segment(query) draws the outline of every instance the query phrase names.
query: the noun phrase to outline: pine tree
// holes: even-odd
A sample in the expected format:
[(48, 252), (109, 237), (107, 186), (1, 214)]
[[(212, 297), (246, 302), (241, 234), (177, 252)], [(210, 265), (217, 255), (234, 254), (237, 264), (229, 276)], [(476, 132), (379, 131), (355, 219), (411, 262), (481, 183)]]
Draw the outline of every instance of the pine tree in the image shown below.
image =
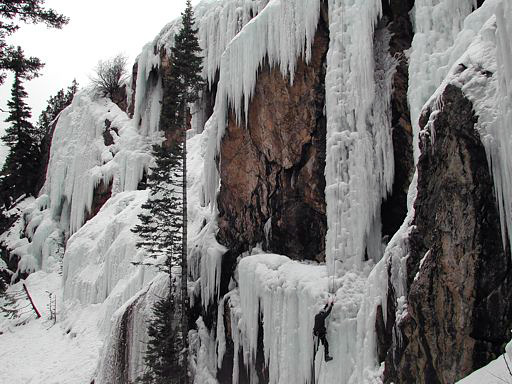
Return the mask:
[(158, 267), (166, 273), (171, 274), (171, 267), (178, 265), (179, 258), (176, 251), (181, 251), (181, 244), (177, 239), (182, 237), (178, 229), (179, 213), (179, 198), (176, 194), (176, 187), (172, 182), (175, 178), (175, 171), (181, 160), (173, 151), (163, 146), (155, 145), (153, 149), (154, 164), (149, 175), (147, 184), (150, 190), (150, 195), (147, 202), (142, 205), (143, 210), (139, 217), (141, 224), (134, 227), (133, 232), (139, 235), (138, 247), (144, 248), (149, 256), (155, 258), (164, 258), (164, 264)]
[(10, 124), (2, 139), (10, 150), (3, 167), (0, 182), (0, 196), (6, 209), (14, 200), (24, 194), (36, 194), (35, 188), (37, 180), (36, 174), (38, 169), (39, 151), (37, 139), (37, 131), (29, 120), (31, 116), (31, 111), (25, 100), (28, 96), (23, 85), (23, 80), (29, 80), (37, 76), (42, 64), (37, 58), (25, 58), (23, 51), (19, 47), (9, 60), (9, 67), (14, 73), (14, 80), (11, 92), (11, 98), (8, 102), (9, 115), (5, 121)]
[[(182, 183), (182, 227), (181, 270), (181, 323), (184, 361), (188, 363), (188, 317), (189, 303), (187, 287), (188, 274), (187, 255), (187, 191), (186, 187), (187, 163), (186, 158), (187, 152), (186, 141), (187, 119), (187, 105), (198, 100), (200, 90), (204, 87), (204, 82), (201, 76), (202, 70), (202, 58), (197, 36), (198, 30), (194, 28), (195, 21), (191, 1), (187, 0), (185, 10), (182, 14), (182, 28), (175, 37), (175, 43), (171, 53), (171, 67), (170, 72), (174, 75), (178, 88), (178, 106), (181, 137), (181, 150), (182, 166), (181, 171)], [(184, 383), (189, 383), (185, 365)]]
[(5, 71), (14, 71), (9, 64), (11, 58), (16, 54), (17, 48), (7, 45), (5, 39), (20, 28), (19, 22), (35, 24), (42, 23), (49, 27), (61, 29), (70, 20), (54, 10), (44, 8), (44, 0), (0, 0), (0, 84), (2, 84), (5, 78)]
[(181, 378), (184, 366), (182, 352), (183, 340), (176, 316), (180, 309), (175, 300), (176, 292), (172, 289), (175, 285), (175, 278), (172, 269), (180, 265), (182, 238), (181, 228), (180, 189), (176, 184), (176, 180), (180, 180), (177, 172), (180, 168), (181, 160), (178, 143), (171, 147), (156, 145), (152, 148), (155, 162), (148, 177), (148, 186), (150, 190), (150, 195), (147, 202), (142, 205), (143, 210), (139, 217), (141, 223), (132, 230), (139, 235), (138, 247), (144, 248), (149, 256), (158, 259), (163, 260), (163, 264), (158, 266), (161, 270), (169, 274), (170, 288), (167, 296), (158, 300), (152, 308), (153, 316), (148, 326), (149, 340), (145, 357), (145, 370), (139, 381), (148, 384), (180, 384), (184, 382)]
[(197, 34), (198, 30), (194, 28), (195, 21), (191, 1), (187, 0), (185, 10), (182, 14), (182, 28), (175, 37), (175, 44), (171, 51), (172, 55), (172, 68), (181, 84), (181, 103), (191, 103), (197, 100), (199, 93), (204, 85), (204, 81), (201, 76), (202, 68), (202, 57), (200, 56), (201, 50), (198, 43)]
[[(201, 74), (202, 70), (202, 59), (199, 55), (201, 51), (197, 39), (197, 31), (194, 27), (194, 16), (190, 0), (188, 0), (182, 16), (182, 28), (175, 37), (175, 44), (171, 51), (170, 66), (162, 69), (163, 96), (160, 120), (160, 128), (165, 137), (163, 144), (153, 148), (155, 164), (147, 180), (151, 192), (147, 203), (143, 205), (144, 211), (139, 217), (142, 223), (133, 230), (142, 238), (138, 245), (144, 248), (154, 257), (165, 257), (165, 263), (162, 269), (169, 273), (172, 287), (173, 271), (180, 271), (180, 295), (171, 293), (172, 298), (158, 301), (153, 308), (154, 319), (149, 325), (160, 331), (150, 336), (146, 358), (146, 371), (142, 381), (146, 383), (165, 383), (188, 384), (188, 313), (189, 305), (187, 287), (187, 235), (186, 156), (187, 105), (196, 101), (204, 84)], [(172, 335), (174, 349), (166, 354), (160, 346), (160, 334)], [(169, 366), (178, 363), (179, 368), (171, 371), (164, 371), (159, 368), (162, 361), (166, 361)], [(170, 327), (176, 313), (179, 314), (179, 332), (174, 328), (170, 332)], [(179, 296), (179, 302), (175, 301), (174, 296)]]

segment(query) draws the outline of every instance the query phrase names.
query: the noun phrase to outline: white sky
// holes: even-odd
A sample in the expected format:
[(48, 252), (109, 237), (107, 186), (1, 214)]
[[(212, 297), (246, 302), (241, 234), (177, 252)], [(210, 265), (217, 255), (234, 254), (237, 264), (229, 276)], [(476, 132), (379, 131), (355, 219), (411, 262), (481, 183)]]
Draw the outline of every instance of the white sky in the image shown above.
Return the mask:
[[(167, 23), (178, 17), (185, 6), (185, 0), (45, 0), (46, 7), (54, 9), (70, 18), (69, 24), (60, 29), (49, 29), (42, 25), (22, 25), (20, 30), (8, 39), (9, 43), (22, 46), (27, 56), (37, 56), (46, 64), (41, 72), (41, 76), (24, 84), (29, 95), (28, 102), (32, 109), (33, 122), (37, 121), (39, 114), (46, 106), (46, 100), (60, 89), (69, 86), (75, 77), (82, 87), (87, 84), (95, 66), (99, 60), (107, 59), (119, 53), (123, 53), (129, 57), (129, 72), (136, 56), (141, 52), (143, 46), (154, 38)], [(12, 78), (8, 77), (0, 89), (0, 107), (5, 111), (7, 101), (10, 97), (10, 91)], [(3, 120), (8, 116), (4, 113), (0, 113), (0, 135), (6, 126)], [(193, 5), (197, 4), (200, 0), (192, 0)], [(0, 164), (3, 157), (0, 149)]]

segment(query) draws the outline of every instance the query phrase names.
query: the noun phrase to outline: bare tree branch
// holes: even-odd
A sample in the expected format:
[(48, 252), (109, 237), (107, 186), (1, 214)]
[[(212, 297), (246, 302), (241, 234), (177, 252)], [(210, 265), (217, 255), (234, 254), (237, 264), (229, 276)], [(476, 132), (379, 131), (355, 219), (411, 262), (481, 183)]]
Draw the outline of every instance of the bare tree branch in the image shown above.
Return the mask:
[(127, 64), (127, 57), (122, 54), (119, 54), (114, 57), (105, 61), (99, 61), (95, 69), (95, 75), (90, 79), (96, 92), (102, 96), (112, 98), (120, 89), (127, 77), (127, 72), (126, 68)]

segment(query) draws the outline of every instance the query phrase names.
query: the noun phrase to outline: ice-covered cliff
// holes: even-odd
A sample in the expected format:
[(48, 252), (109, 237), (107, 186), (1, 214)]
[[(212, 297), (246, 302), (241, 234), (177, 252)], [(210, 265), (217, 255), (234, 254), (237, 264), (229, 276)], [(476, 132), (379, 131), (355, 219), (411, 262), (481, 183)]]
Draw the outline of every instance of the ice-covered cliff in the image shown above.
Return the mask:
[[(204, 60), (204, 76), (208, 84), (199, 102), (191, 107), (191, 128), (188, 134), (189, 289), (196, 326), (190, 333), (192, 352), (191, 369), (196, 383), (310, 383), (455, 382), (498, 357), (507, 343), (512, 322), (511, 232), (512, 224), (512, 41), (512, 6), (508, 0), (204, 0), (194, 9)], [(75, 352), (68, 339), (95, 346), (71, 382), (132, 383), (141, 372), (147, 322), (154, 299), (167, 291), (166, 282), (154, 267), (137, 264), (146, 260), (131, 231), (147, 195), (144, 181), (151, 163), (150, 146), (162, 140), (158, 128), (162, 96), (161, 72), (169, 63), (168, 54), (180, 22), (174, 20), (146, 47), (137, 59), (125, 110), (83, 89), (59, 117), (52, 140), (46, 182), (37, 199), (21, 201), (12, 213), (19, 217), (0, 239), (16, 262), (12, 281), (31, 273), (26, 282), (38, 290), (50, 289), (58, 294), (58, 320), (51, 334)], [(326, 330), (334, 361), (327, 363), (312, 336), (313, 318), (329, 297), (336, 300)], [(1, 327), (15, 334), (23, 330), (6, 321)], [(16, 372), (0, 367), (0, 375), (13, 376)], [(78, 363), (72, 357), (65, 362), (67, 369)], [(35, 295), (44, 307), (44, 294)]]

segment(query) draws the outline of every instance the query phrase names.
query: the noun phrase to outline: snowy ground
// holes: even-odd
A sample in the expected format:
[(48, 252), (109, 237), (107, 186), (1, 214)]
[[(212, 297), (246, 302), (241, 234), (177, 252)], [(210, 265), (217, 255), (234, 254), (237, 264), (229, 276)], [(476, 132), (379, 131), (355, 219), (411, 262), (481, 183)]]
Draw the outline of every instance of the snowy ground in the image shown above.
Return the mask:
[[(79, 311), (80, 315), (74, 315), (75, 320), (80, 318), (80, 322), (75, 324), (72, 318), (64, 318), (55, 324), (49, 320), (48, 299), (47, 291), (55, 293), (57, 297), (57, 314), (65, 316), (65, 309), (61, 307), (62, 299), (62, 277), (56, 272), (50, 274), (40, 271), (29, 276), (25, 282), (42, 317), (38, 320), (32, 313), (27, 324), (16, 326), (17, 321), (1, 318), (0, 323), (0, 362), (0, 382), (16, 384), (39, 383), (53, 384), (74, 383), (90, 383), (96, 368), (97, 360), (102, 343), (97, 331), (96, 321), (97, 314), (93, 307), (89, 307), (87, 311)], [(10, 292), (21, 291), (23, 286), (19, 283), (9, 288)]]
[(512, 361), (510, 358), (509, 354), (504, 354), (486, 366), (476, 371), (458, 382), (458, 384), (512, 384), (512, 374), (507, 367), (505, 360), (505, 358), (511, 371), (512, 369)]

